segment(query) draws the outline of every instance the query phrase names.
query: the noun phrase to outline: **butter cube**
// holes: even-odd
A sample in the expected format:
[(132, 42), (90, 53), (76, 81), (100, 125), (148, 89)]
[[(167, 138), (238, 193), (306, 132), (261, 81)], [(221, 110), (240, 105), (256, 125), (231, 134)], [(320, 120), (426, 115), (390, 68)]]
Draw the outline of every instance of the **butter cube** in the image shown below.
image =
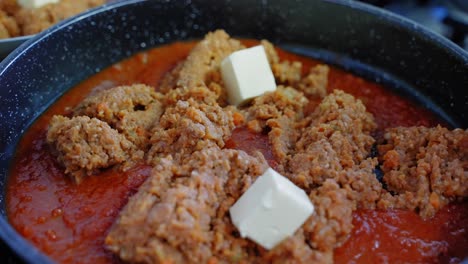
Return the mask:
[(267, 249), (272, 249), (278, 244), (286, 238), (293, 235), (296, 230), (303, 224), (314, 211), (314, 207), (309, 198), (303, 190), (295, 185), (288, 179), (278, 173), (270, 167), (263, 175), (258, 178), (230, 209), (230, 215), (233, 223), (239, 231), (242, 237), (246, 237), (254, 241)]
[(47, 4), (53, 3), (57, 3), (60, 1), (58, 0), (18, 0), (18, 2), (22, 7), (27, 8), (38, 8)]
[(251, 48), (241, 50), (233, 53), (222, 61), (221, 66), (221, 72), (223, 80), (227, 90), (228, 98), (229, 103), (236, 106), (241, 104), (268, 91), (274, 91), (276, 88), (275, 80), (272, 72), (263, 46), (259, 45)]

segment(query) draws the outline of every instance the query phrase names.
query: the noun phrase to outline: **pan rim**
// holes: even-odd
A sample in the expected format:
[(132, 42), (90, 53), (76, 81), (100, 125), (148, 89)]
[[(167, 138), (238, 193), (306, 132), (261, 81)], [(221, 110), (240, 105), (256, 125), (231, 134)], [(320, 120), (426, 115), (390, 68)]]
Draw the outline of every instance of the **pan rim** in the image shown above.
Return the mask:
[[(322, 0), (322, 2), (343, 6), (361, 12), (376, 16), (391, 23), (395, 26), (417, 35), (436, 45), (438, 48), (445, 49), (459, 59), (468, 67), (468, 53), (454, 43), (422, 25), (403, 17), (385, 10), (367, 4), (349, 0)], [(104, 5), (64, 21), (56, 25), (41, 33), (34, 36), (17, 48), (0, 63), (0, 77), (4, 74), (6, 70), (14, 64), (17, 59), (23, 56), (27, 56), (28, 50), (50, 36), (74, 24), (100, 13), (107, 12), (115, 8), (133, 5), (149, 1), (147, 0), (130, 0), (128, 1), (120, 1)], [(6, 215), (0, 216), (0, 238), (7, 245), (24, 261), (28, 263), (53, 263), (52, 260), (35, 247), (18, 233), (8, 222)], [(16, 139), (12, 144), (18, 143)], [(0, 152), (0, 157), (4, 154)], [(163, 3), (166, 1), (158, 1)]]

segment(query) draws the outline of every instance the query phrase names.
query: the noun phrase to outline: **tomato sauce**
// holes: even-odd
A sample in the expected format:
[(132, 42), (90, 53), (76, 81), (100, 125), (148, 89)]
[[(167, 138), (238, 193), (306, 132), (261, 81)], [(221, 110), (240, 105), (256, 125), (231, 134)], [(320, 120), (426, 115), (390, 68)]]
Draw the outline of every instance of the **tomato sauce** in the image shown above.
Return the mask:
[[(105, 250), (103, 242), (108, 230), (127, 201), (149, 175), (151, 168), (142, 164), (124, 173), (109, 169), (76, 185), (65, 176), (46, 143), (46, 130), (51, 117), (56, 114), (66, 114), (90, 93), (118, 85), (141, 83), (157, 86), (163, 75), (186, 57), (194, 42), (171, 44), (141, 53), (105, 69), (68, 92), (47, 110), (24, 135), (17, 149), (7, 188), (7, 211), (9, 220), (17, 231), (54, 260), (63, 263), (119, 263), (118, 259)], [(443, 209), (433, 218), (425, 221), (413, 212), (403, 211), (369, 211), (359, 210), (354, 213), (353, 223), (355, 227), (349, 240), (335, 252), (336, 263), (352, 262), (359, 263), (443, 262), (450, 263), (468, 255), (468, 202), (449, 205)], [(380, 131), (387, 127), (417, 125), (434, 126), (439, 121), (428, 111), (390, 92), (379, 85), (332, 67), (329, 76), (329, 88), (343, 90), (360, 98), (375, 117)], [(273, 168), (277, 165), (270, 149), (267, 136), (262, 134), (254, 134), (242, 127), (236, 129), (226, 147), (242, 149), (248, 152), (260, 150)], [(309, 68), (320, 62), (279, 50), (282, 59), (297, 60), (303, 62), (303, 70), (306, 74)], [(257, 42), (246, 41), (247, 46)]]

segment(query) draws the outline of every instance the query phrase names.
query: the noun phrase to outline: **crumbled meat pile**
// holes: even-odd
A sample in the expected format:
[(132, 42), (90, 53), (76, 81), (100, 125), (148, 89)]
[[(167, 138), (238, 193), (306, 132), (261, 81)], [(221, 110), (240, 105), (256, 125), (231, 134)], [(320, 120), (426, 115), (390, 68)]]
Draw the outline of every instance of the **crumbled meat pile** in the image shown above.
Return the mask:
[(145, 151), (149, 146), (150, 130), (155, 122), (157, 122), (162, 113), (163, 109), (161, 101), (163, 97), (160, 93), (155, 92), (154, 88), (146, 85), (136, 84), (137, 85), (116, 87), (112, 89), (103, 91), (85, 99), (74, 111), (74, 116), (84, 115), (102, 120), (126, 136), (126, 138)]
[(0, 0), (0, 38), (9, 38), (24, 35), (29, 35), (38, 33), (63, 20), (85, 11), (88, 9), (96, 7), (105, 3), (107, 0), (62, 0), (56, 3), (47, 4), (38, 8), (24, 8), (19, 5), (17, 0)]
[[(300, 62), (281, 61), (272, 44), (262, 40), (278, 86), (277, 90), (258, 97), (242, 108), (226, 105), (226, 96), (219, 70), (221, 61), (231, 53), (245, 47), (221, 30), (209, 34), (195, 47), (187, 58), (166, 75), (159, 89), (142, 85), (116, 87), (91, 95), (75, 108), (71, 117), (55, 116), (51, 121), (47, 139), (67, 173), (78, 183), (102, 169), (113, 168), (124, 170), (139, 162), (145, 162), (153, 167), (151, 175), (123, 209), (106, 238), (106, 247), (125, 261), (141, 263), (229, 263), (242, 261), (248, 263), (333, 263), (333, 250), (346, 241), (352, 229), (352, 212), (360, 208), (375, 209), (396, 208), (414, 210), (424, 217), (430, 217), (440, 208), (450, 202), (468, 196), (468, 130), (457, 129), (413, 127), (387, 129), (383, 140), (377, 143), (372, 135), (377, 126), (372, 116), (360, 100), (340, 90), (327, 91), (329, 68), (325, 65), (317, 65), (303, 76)], [(253, 133), (267, 133), (273, 154), (278, 164), (277, 170), (307, 192), (315, 207), (315, 212), (294, 235), (268, 251), (249, 240), (241, 238), (229, 217), (229, 209), (268, 166), (261, 153), (248, 154), (241, 150), (223, 148), (236, 126), (245, 126)], [(310, 114), (304, 114), (310, 99), (321, 101)], [(374, 172), (379, 166), (384, 174), (385, 188), (377, 179)], [(377, 144), (378, 157), (373, 157), (371, 149)]]
[(468, 131), (460, 129), (450, 130), (439, 126), (434, 128), (418, 127), (405, 128), (401, 127), (388, 129), (384, 136), (387, 143), (378, 146), (381, 160), (383, 164), (384, 180), (388, 186), (396, 195), (382, 200), (381, 203), (383, 208), (391, 207), (408, 209), (417, 211), (424, 217), (433, 216), (435, 212), (451, 201), (468, 196)]
[(123, 167), (129, 167), (134, 161), (143, 158), (143, 152), (138, 150), (127, 138), (110, 127), (107, 123), (95, 118), (91, 118), (87, 116), (80, 116), (69, 118), (62, 116), (54, 116), (51, 122), (47, 135), (47, 141), (54, 147), (57, 152), (58, 161), (62, 163), (66, 167), (65, 172), (71, 175), (78, 184), (83, 180), (83, 178), (96, 172), (97, 170), (118, 164), (128, 164)]

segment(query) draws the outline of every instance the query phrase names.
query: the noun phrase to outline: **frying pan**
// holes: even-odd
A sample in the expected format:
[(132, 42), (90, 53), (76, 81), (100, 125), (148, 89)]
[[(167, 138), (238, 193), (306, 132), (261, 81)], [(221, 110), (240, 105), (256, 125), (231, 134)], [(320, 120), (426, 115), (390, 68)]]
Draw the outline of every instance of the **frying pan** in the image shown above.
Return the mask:
[(0, 184), (3, 188), (0, 194), (0, 238), (27, 263), (50, 263), (50, 260), (19, 235), (8, 223), (5, 210), (5, 187), (8, 177), (8, 170), (17, 144), (22, 134), (42, 112), (67, 90), (104, 68), (137, 52), (172, 41), (201, 38), (207, 31), (222, 28), (235, 37), (266, 38), (288, 50), (319, 59), (385, 85), (396, 92), (413, 99), (434, 112), (452, 126), (468, 127), (468, 54), (454, 44), (419, 25), (396, 15), (368, 5), (348, 0), (309, 1), (259, 0), (205, 0), (155, 1), (133, 0), (110, 4), (70, 19), (34, 37), (19, 47), (0, 64)]
[(10, 38), (4, 39), (0, 39), (0, 59), (1, 59), (5, 58), (8, 54), (24, 42), (31, 38), (33, 36), (21, 36), (19, 37)]

